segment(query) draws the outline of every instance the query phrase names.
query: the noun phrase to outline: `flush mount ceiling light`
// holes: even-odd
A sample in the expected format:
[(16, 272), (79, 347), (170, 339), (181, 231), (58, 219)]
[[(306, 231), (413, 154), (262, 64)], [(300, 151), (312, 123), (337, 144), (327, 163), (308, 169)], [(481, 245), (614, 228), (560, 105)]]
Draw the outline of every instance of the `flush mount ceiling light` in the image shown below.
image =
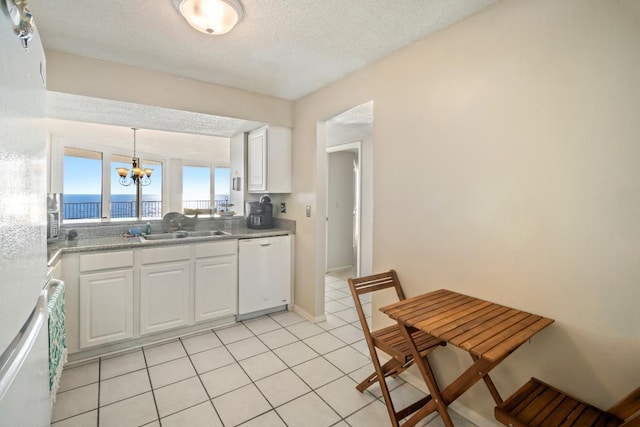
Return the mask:
[(137, 185), (139, 184), (145, 186), (151, 183), (150, 177), (154, 169), (144, 168), (144, 169), (140, 167), (141, 163), (139, 158), (136, 155), (136, 134), (137, 128), (131, 128), (133, 131), (133, 151), (131, 175), (129, 177), (129, 168), (121, 167), (116, 168), (120, 178), (119, 183), (124, 186), (129, 186), (133, 184)]
[(221, 35), (230, 31), (243, 17), (243, 10), (241, 4), (236, 0), (173, 0), (173, 4), (191, 26), (200, 32), (211, 35)]

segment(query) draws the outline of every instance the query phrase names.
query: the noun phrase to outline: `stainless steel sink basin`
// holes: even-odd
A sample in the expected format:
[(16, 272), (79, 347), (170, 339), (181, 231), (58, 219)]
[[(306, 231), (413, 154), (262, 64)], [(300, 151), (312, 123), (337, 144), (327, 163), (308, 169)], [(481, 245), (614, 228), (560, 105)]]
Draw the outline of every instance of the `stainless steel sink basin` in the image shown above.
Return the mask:
[(180, 231), (176, 231), (178, 232), (163, 233), (147, 235), (142, 236), (146, 240), (162, 240), (171, 239), (184, 238), (188, 237), (188, 232)]
[(144, 235), (143, 238), (146, 240), (160, 240), (175, 239), (193, 237), (219, 236), (226, 235), (230, 235), (230, 233), (217, 230), (204, 230), (202, 231), (181, 231), (162, 233), (148, 235)]
[(188, 232), (189, 237), (213, 236), (230, 235), (230, 233), (218, 230), (206, 230), (202, 231), (192, 231)]

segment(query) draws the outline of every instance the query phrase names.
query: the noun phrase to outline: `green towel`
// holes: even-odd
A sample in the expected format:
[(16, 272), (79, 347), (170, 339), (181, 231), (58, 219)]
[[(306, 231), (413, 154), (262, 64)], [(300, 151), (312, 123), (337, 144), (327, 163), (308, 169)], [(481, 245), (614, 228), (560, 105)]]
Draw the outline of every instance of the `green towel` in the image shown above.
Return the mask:
[(67, 360), (67, 354), (65, 330), (65, 313), (64, 282), (60, 282), (49, 295), (48, 302), (48, 321), (49, 343), (49, 358), (50, 386), (51, 404), (55, 401), (56, 394), (58, 389), (63, 367)]

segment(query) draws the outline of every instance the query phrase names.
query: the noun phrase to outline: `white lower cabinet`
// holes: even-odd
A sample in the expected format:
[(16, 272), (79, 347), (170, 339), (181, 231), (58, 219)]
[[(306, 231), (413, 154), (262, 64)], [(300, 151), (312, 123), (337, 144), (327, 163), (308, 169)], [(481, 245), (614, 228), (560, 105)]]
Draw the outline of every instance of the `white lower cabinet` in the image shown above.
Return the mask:
[(237, 314), (237, 240), (195, 245), (195, 266), (194, 321), (199, 322)]
[[(133, 249), (64, 254), (62, 260), (64, 267), (59, 273), (65, 282), (66, 296), (66, 329), (69, 354), (87, 351), (94, 355), (103, 347), (108, 351), (125, 349), (129, 340), (134, 345), (153, 339), (153, 334), (164, 337), (184, 331), (194, 331), (200, 323), (204, 326), (232, 323), (238, 313), (238, 281), (244, 284), (241, 290), (241, 314), (290, 303), (291, 241), (289, 236), (255, 240), (251, 245), (247, 239), (240, 246), (237, 239), (201, 242), (188, 244), (147, 246)], [(244, 261), (239, 262), (239, 245), (244, 256)]]
[[(77, 317), (72, 314), (70, 321), (78, 320), (78, 340), (80, 349), (132, 338), (134, 334), (133, 326), (134, 314), (134, 268), (133, 251), (118, 251), (99, 254), (83, 254), (74, 259), (73, 266), (77, 265), (76, 274), (70, 275), (71, 283), (70, 290), (78, 292), (79, 310)], [(76, 280), (77, 286), (72, 283)], [(71, 301), (76, 299), (72, 296)]]
[(140, 270), (140, 335), (144, 335), (178, 327), (187, 325), (189, 321), (189, 280), (190, 274), (188, 261), (180, 261), (167, 264), (143, 265)]
[(126, 339), (133, 337), (133, 300), (134, 294), (133, 269), (122, 270), (80, 275), (80, 347), (84, 348)]

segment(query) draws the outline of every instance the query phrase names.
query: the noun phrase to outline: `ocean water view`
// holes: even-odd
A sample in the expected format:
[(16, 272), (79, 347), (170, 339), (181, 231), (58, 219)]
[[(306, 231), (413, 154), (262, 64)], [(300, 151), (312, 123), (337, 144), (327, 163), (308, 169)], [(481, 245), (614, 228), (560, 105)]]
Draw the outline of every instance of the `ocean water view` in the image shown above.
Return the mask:
[[(62, 202), (62, 215), (63, 219), (96, 219), (102, 217), (102, 202), (100, 194), (64, 194)], [(110, 210), (111, 214), (111, 218), (137, 218), (136, 195), (130, 194), (112, 194)], [(142, 194), (142, 217), (147, 218), (162, 218), (162, 200), (161, 195), (148, 194), (148, 195)], [(199, 209), (211, 209), (211, 204), (209, 200), (187, 200), (183, 202), (183, 208)], [(225, 198), (230, 196), (223, 194), (215, 195), (215, 207), (224, 202)]]

